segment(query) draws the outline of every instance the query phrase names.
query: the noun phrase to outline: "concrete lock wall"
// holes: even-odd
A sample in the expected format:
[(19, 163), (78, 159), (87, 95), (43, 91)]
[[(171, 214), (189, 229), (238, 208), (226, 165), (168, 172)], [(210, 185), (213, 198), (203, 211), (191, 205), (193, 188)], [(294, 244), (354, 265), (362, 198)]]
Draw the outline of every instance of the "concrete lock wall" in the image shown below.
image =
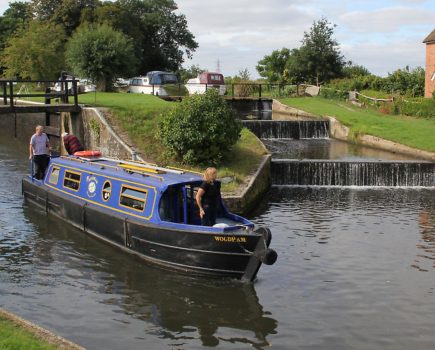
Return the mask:
[[(11, 114), (2, 114), (0, 117), (0, 137), (8, 139), (14, 142), (20, 150), (24, 149), (27, 153), (30, 138), (35, 132), (35, 127), (38, 125), (46, 126), (46, 117), (45, 113), (13, 113)], [(49, 137), (52, 148), (55, 151), (59, 149), (60, 142), (59, 135), (60, 137), (59, 130), (60, 118), (59, 114), (51, 114), (49, 117), (49, 121), (50, 127), (46, 127), (46, 131)]]
[[(65, 131), (74, 134), (79, 138), (85, 149), (92, 150), (100, 150), (104, 156), (112, 157), (122, 159), (131, 159), (134, 152), (134, 150), (121, 139), (114, 131), (106, 120), (101, 112), (94, 108), (83, 108), (79, 114), (65, 113), (61, 113), (61, 132)], [(66, 153), (63, 148), (62, 154)]]

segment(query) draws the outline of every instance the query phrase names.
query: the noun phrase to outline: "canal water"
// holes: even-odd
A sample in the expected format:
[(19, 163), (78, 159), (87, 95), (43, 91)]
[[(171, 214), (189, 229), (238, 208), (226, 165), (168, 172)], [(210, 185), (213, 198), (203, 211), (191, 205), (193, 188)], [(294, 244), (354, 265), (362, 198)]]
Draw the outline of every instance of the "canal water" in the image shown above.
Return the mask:
[(134, 258), (91, 238), (52, 217), (23, 203), (20, 180), (28, 169), (25, 146), (2, 136), (0, 140), (0, 306), (91, 349), (200, 349), (206, 347), (225, 349), (352, 349), (433, 350), (435, 343), (435, 191), (431, 189), (319, 188), (273, 187), (249, 218), (259, 224), (269, 226), (273, 234), (272, 245), (279, 255), (276, 265), (262, 267), (255, 284), (187, 277), (149, 266)]

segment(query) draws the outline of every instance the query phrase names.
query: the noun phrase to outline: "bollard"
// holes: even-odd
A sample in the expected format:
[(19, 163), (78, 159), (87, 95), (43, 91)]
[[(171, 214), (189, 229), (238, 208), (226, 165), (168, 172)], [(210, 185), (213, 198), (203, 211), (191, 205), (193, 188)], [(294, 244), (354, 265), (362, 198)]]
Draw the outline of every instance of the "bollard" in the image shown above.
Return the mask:
[(137, 161), (138, 160), (136, 151), (132, 150), (131, 153), (131, 157), (133, 161)]

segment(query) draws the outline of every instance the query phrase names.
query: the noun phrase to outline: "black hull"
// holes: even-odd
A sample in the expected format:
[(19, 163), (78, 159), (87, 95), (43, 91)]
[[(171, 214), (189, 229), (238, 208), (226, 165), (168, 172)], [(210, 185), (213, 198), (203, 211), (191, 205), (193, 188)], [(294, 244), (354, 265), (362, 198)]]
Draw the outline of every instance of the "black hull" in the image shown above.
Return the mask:
[(241, 231), (231, 234), (189, 231), (169, 228), (145, 222), (114, 212), (102, 209), (96, 205), (72, 198), (50, 189), (35, 181), (25, 178), (23, 182), (23, 194), (25, 198), (43, 208), (46, 212), (59, 217), (85, 232), (110, 244), (150, 262), (169, 268), (194, 274), (221, 277), (230, 277), (244, 280), (253, 281), (261, 265), (267, 258), (268, 246), (270, 242), (270, 231), (266, 230), (261, 232)]

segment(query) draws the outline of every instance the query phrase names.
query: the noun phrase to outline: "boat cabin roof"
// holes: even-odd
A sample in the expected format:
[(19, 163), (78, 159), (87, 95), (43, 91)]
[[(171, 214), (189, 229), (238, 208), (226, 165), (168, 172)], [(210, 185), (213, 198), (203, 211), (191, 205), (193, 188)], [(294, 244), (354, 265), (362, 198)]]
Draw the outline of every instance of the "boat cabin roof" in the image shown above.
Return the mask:
[(196, 182), (201, 182), (202, 178), (201, 174), (182, 169), (167, 167), (168, 168), (158, 167), (157, 165), (140, 162), (119, 160), (105, 157), (89, 158), (73, 156), (63, 156), (56, 158), (52, 158), (51, 165), (62, 167), (108, 177), (116, 178), (122, 180), (133, 181), (153, 186), (160, 190), (165, 190), (168, 186), (179, 185)]
[(223, 75), (221, 73), (213, 72), (204, 72), (199, 75), (199, 77), (200, 83), (207, 84), (225, 84)]

